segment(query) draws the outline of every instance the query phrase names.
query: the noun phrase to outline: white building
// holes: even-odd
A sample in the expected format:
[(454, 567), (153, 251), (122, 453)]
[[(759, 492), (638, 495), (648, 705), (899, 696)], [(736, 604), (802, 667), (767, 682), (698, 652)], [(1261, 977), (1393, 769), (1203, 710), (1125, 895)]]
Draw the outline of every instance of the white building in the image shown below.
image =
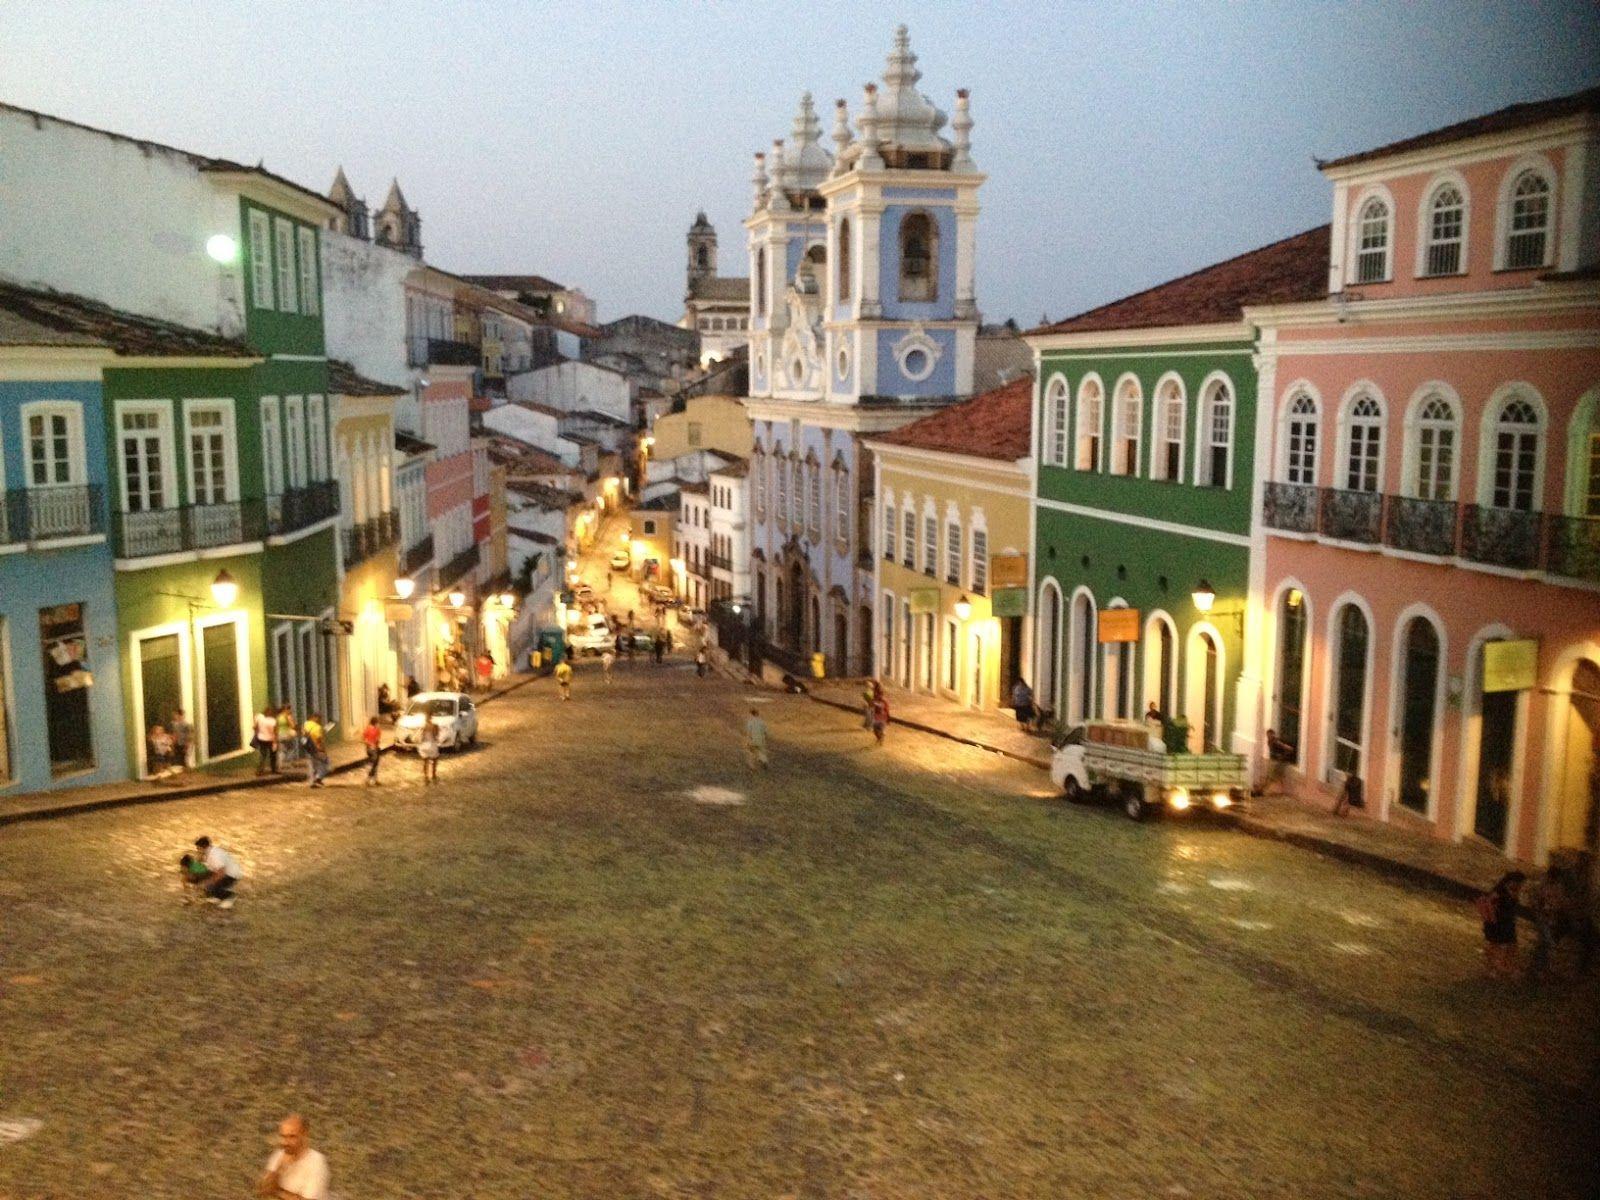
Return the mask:
[(710, 506), (710, 583), (711, 599), (749, 598), (751, 594), (749, 527), (747, 522), (748, 502), (748, 462), (737, 460), (710, 472), (708, 483)]
[(708, 483), (686, 483), (679, 488), (680, 500), (678, 516), (674, 531), (674, 574), (678, 594), (694, 608), (705, 609), (711, 599), (711, 504)]
[(538, 403), (570, 413), (596, 412), (614, 419), (626, 427), (632, 427), (632, 391), (628, 378), (620, 372), (592, 362), (565, 361), (510, 376), (507, 382), (507, 394), (511, 400)]

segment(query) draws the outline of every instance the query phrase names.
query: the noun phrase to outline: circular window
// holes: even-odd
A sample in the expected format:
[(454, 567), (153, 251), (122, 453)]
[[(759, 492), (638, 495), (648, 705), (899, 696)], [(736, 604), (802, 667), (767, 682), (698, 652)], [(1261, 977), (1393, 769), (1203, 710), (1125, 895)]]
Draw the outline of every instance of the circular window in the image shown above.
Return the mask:
[(849, 349), (842, 346), (837, 353), (836, 368), (838, 377), (842, 382), (848, 378), (850, 365)]
[(792, 383), (798, 386), (804, 382), (806, 374), (806, 368), (803, 359), (796, 357), (790, 362), (789, 371)]
[(919, 348), (912, 348), (905, 353), (901, 361), (902, 372), (907, 378), (917, 381), (925, 379), (931, 374), (933, 366), (932, 358), (926, 350)]

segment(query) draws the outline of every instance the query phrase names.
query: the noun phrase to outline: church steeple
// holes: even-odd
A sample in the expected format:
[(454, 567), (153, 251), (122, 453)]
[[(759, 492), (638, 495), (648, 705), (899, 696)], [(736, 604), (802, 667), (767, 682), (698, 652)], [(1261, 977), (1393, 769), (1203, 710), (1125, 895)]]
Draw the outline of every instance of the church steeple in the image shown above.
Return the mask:
[(419, 259), (423, 256), (420, 234), (420, 215), (407, 204), (396, 178), (392, 183), (384, 205), (377, 213), (377, 241)]
[(702, 209), (688, 232), (687, 242), (688, 258), (687, 279), (689, 291), (693, 292), (697, 282), (715, 277), (717, 273), (717, 233)]
[(334, 220), (333, 225), (341, 232), (364, 240), (370, 238), (369, 215), (365, 201), (357, 197), (340, 165), (327, 197), (342, 210), (342, 216)]

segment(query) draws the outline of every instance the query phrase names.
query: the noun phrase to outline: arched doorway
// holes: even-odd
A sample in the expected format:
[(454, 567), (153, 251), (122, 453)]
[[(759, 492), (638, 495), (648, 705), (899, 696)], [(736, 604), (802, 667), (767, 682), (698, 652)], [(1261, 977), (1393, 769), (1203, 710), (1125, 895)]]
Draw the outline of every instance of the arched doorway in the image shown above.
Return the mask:
[(1559, 783), (1555, 796), (1550, 851), (1586, 849), (1600, 852), (1600, 665), (1586, 659), (1578, 662), (1574, 668), (1567, 708), (1565, 738), (1557, 744)]
[[(892, 637), (887, 625), (884, 637), (885, 659), (874, 672), (874, 665), (870, 660), (870, 650), (873, 634), (873, 609), (868, 605), (861, 605), (858, 610), (856, 646), (858, 646), (860, 659), (859, 670), (862, 675), (875, 675), (887, 680), (891, 677), (890, 656), (892, 645)], [(886, 610), (885, 617), (886, 621), (890, 620), (890, 613)]]
[(1040, 620), (1035, 696), (1039, 705), (1060, 712), (1059, 689), (1061, 658), (1060, 640), (1062, 619), (1062, 601), (1059, 589), (1053, 579), (1048, 579), (1041, 585), (1039, 606)]
[(1303, 710), (1306, 669), (1308, 618), (1306, 597), (1298, 587), (1285, 589), (1279, 604), (1277, 627), (1277, 667), (1275, 684), (1274, 729), (1280, 739), (1291, 748), (1288, 762), (1299, 765), (1303, 728)]
[(796, 562), (789, 567), (786, 587), (780, 590), (780, 594), (787, 603), (783, 613), (785, 644), (792, 650), (801, 650), (804, 644), (804, 575), (801, 564)]
[(1400, 718), (1398, 737), (1399, 766), (1398, 799), (1401, 806), (1421, 814), (1431, 813), (1434, 788), (1434, 737), (1439, 714), (1437, 705), (1441, 652), (1439, 636), (1432, 622), (1422, 615), (1409, 620), (1401, 639)]
[(1487, 692), (1482, 690), (1484, 679), (1484, 657), (1481, 648), (1473, 669), (1478, 695), (1477, 775), (1474, 791), (1473, 833), (1502, 849), (1506, 845), (1514, 784), (1515, 754), (1521, 692), (1512, 690)]
[(1333, 678), (1329, 718), (1332, 748), (1330, 778), (1339, 779), (1348, 774), (1361, 775), (1364, 765), (1368, 665), (1370, 641), (1370, 629), (1364, 613), (1356, 604), (1348, 603), (1339, 609), (1334, 620), (1334, 645), (1332, 649)]
[(848, 608), (843, 600), (836, 602), (834, 617), (833, 643), (834, 674), (849, 674), (849, 623)]
[(1091, 720), (1093, 716), (1094, 684), (1097, 639), (1096, 606), (1091, 596), (1084, 590), (1074, 596), (1072, 604), (1070, 696), (1068, 704), (1070, 722), (1076, 723)]
[(1188, 640), (1186, 702), (1185, 716), (1189, 725), (1189, 741), (1191, 752), (1201, 753), (1219, 750), (1222, 733), (1221, 691), (1222, 687), (1222, 652), (1218, 633), (1209, 626), (1197, 626), (1191, 630)]
[(811, 652), (821, 652), (824, 648), (823, 644), (825, 635), (821, 615), (820, 600), (814, 594), (810, 600), (809, 613), (810, 617), (811, 647)]

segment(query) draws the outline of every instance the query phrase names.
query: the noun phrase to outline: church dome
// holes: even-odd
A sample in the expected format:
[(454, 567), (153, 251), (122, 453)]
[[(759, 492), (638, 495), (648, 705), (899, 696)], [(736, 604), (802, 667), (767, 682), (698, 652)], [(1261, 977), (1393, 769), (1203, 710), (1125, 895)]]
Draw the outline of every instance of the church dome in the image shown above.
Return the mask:
[(946, 124), (947, 116), (915, 87), (922, 74), (916, 67), (917, 57), (910, 49), (908, 29), (904, 24), (896, 28), (894, 46), (889, 56), (876, 106), (876, 135), (881, 152), (888, 159), (891, 152), (937, 156), (937, 160), (928, 160), (926, 166), (942, 166), (952, 146), (938, 131)]
[(822, 129), (817, 117), (811, 93), (807, 91), (803, 95), (793, 124), (791, 137), (784, 156), (787, 186), (796, 190), (813, 191), (825, 181), (832, 170), (833, 162), (832, 156), (821, 144)]

